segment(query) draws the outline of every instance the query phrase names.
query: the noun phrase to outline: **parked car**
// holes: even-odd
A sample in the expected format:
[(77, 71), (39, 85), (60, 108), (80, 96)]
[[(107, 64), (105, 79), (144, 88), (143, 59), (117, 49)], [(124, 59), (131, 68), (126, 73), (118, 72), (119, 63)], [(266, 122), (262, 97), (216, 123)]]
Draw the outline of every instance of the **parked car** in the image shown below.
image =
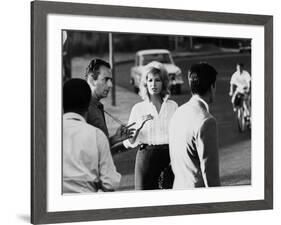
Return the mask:
[(137, 52), (135, 58), (135, 65), (131, 68), (130, 79), (131, 84), (134, 86), (134, 90), (137, 94), (139, 91), (139, 87), (142, 75), (144, 71), (144, 66), (153, 61), (157, 61), (163, 64), (167, 70), (170, 82), (170, 88), (171, 94), (180, 94), (181, 92), (181, 86), (184, 82), (183, 83), (182, 73), (181, 69), (175, 65), (171, 54), (169, 50), (163, 49), (151, 49), (147, 50), (142, 50)]

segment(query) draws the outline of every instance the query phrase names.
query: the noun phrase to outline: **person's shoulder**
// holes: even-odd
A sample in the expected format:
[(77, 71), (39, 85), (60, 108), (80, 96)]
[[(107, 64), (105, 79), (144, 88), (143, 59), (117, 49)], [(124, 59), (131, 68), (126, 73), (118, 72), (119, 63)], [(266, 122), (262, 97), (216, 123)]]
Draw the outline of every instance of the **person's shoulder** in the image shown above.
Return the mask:
[(83, 131), (85, 135), (85, 137), (89, 138), (93, 138), (95, 136), (97, 141), (106, 140), (107, 138), (104, 132), (99, 128), (87, 123), (84, 124), (84, 128), (83, 130), (85, 131)]
[(232, 78), (234, 78), (238, 76), (239, 75), (238, 71), (236, 71), (232, 74)]
[(94, 132), (95, 134), (96, 132), (98, 128), (97, 128), (94, 126), (88, 123), (83, 123), (82, 129), (86, 132), (90, 134)]
[(230, 81), (230, 83), (236, 83), (237, 79), (238, 79), (239, 75), (237, 71), (235, 71), (232, 75)]
[(206, 116), (202, 123), (202, 127), (216, 127), (217, 122), (215, 117), (213, 116), (209, 113), (207, 116), (206, 114)]
[(91, 134), (95, 133), (95, 134), (99, 132), (100, 130), (100, 129), (88, 123), (83, 123), (82, 129), (89, 134)]
[(167, 104), (173, 106), (174, 107), (178, 107), (178, 105), (174, 100), (168, 99), (167, 102)]
[(217, 135), (217, 123), (216, 119), (212, 116), (208, 116), (210, 117), (205, 118), (205, 121), (204, 119), (199, 127), (199, 132), (203, 134), (212, 135)]
[[(189, 117), (190, 113), (190, 109), (189, 103), (185, 103), (177, 108), (173, 114), (173, 115), (170, 122), (170, 126), (174, 128), (172, 129), (179, 129), (177, 128), (183, 124), (187, 124), (190, 119)], [(184, 130), (188, 128), (188, 126), (183, 126), (182, 125), (181, 130)]]
[(149, 103), (146, 101), (141, 101), (137, 103), (133, 106), (133, 109), (138, 109), (142, 108), (147, 104)]
[(186, 114), (186, 110), (187, 112), (189, 107), (190, 107), (188, 102), (187, 102), (182, 105), (178, 107), (177, 108), (174, 114), (174, 117), (180, 117), (184, 114)]
[(170, 99), (167, 99), (167, 104), (170, 104), (177, 105), (177, 104), (174, 100)]
[(186, 102), (180, 106), (179, 107), (178, 109), (180, 110), (184, 110), (188, 109), (191, 105), (191, 101), (190, 100)]
[(250, 77), (250, 73), (248, 71), (244, 70), (245, 74)]

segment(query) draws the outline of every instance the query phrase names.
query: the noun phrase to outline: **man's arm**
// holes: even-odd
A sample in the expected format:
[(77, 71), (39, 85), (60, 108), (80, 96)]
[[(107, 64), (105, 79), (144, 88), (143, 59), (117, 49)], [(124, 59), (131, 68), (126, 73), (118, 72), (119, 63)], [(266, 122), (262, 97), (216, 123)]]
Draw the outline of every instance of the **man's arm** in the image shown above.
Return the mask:
[(234, 85), (232, 84), (230, 84), (230, 88), (229, 95), (232, 96), (234, 92), (233, 89), (234, 91)]
[(121, 179), (121, 175), (116, 171), (116, 168), (114, 164), (110, 150), (110, 148), (107, 137), (104, 134), (101, 130), (97, 130), (96, 135), (97, 133), (96, 138), (97, 146), (99, 154), (99, 172), (100, 178), (99, 176), (101, 188), (104, 191), (112, 191), (116, 189), (119, 185)]
[(219, 165), (218, 145), (217, 142), (217, 127), (215, 118), (212, 117), (205, 120), (202, 125), (198, 135), (199, 140), (198, 141), (198, 153), (200, 161), (201, 169), (202, 174), (204, 181), (206, 187), (219, 186), (220, 186)]
[(230, 89), (229, 94), (231, 97), (234, 93), (234, 89), (236, 85), (236, 71), (232, 76), (230, 82)]

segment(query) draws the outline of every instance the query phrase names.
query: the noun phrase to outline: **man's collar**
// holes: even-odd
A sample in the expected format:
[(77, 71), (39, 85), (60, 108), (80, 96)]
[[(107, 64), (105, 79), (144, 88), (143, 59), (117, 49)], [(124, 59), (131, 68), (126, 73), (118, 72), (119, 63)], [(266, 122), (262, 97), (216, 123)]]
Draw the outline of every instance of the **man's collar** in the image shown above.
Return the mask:
[(209, 113), (209, 106), (207, 102), (202, 98), (198, 95), (196, 94), (191, 97), (193, 98), (203, 103), (203, 104), (206, 108), (206, 109)]
[(92, 96), (91, 98), (90, 105), (96, 106), (97, 107), (103, 109), (103, 105), (96, 97)]
[(63, 119), (70, 120), (78, 120), (82, 122), (86, 122), (85, 118), (79, 114), (77, 113), (71, 112), (67, 112), (69, 113), (65, 113), (63, 116)]

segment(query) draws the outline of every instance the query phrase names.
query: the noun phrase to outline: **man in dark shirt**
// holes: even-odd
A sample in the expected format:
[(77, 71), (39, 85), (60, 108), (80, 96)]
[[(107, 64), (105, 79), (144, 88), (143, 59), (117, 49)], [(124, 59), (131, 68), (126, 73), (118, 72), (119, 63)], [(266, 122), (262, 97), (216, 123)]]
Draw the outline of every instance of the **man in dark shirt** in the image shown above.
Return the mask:
[(128, 139), (133, 133), (133, 129), (129, 129), (121, 125), (113, 136), (109, 137), (108, 129), (107, 128), (104, 113), (104, 109), (103, 105), (100, 101), (101, 99), (106, 97), (110, 91), (112, 87), (112, 73), (111, 69), (110, 64), (100, 59), (93, 59), (88, 66), (86, 72), (86, 79), (91, 88), (92, 92), (92, 96), (89, 108), (89, 111), (87, 121), (90, 124), (102, 130), (109, 139), (112, 151), (113, 152), (114, 146), (116, 150), (116, 145), (124, 140)]

